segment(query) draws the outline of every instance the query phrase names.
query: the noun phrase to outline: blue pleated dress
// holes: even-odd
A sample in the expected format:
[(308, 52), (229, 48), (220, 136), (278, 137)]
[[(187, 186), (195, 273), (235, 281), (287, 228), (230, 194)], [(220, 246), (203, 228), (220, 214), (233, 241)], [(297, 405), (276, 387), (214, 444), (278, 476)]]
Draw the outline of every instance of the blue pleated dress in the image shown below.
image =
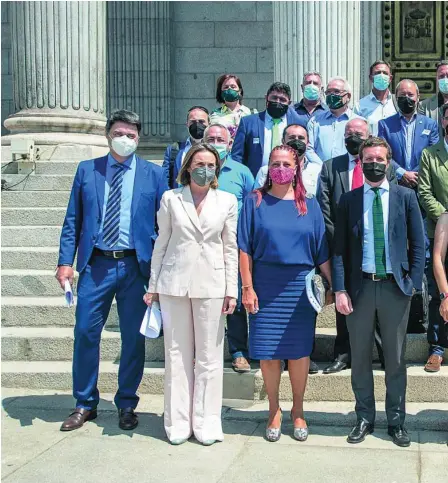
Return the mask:
[(259, 300), (259, 313), (249, 316), (249, 349), (250, 357), (257, 360), (298, 359), (309, 356), (312, 352), (315, 328), (316, 314), (308, 300), (305, 287), (305, 277), (311, 270), (329, 259), (323, 216), (315, 198), (306, 198), (308, 214), (300, 216), (293, 200), (281, 200), (268, 194), (264, 196), (259, 207), (256, 207), (256, 196), (252, 194), (246, 198), (239, 218), (238, 237), (239, 248), (253, 258), (253, 286)]

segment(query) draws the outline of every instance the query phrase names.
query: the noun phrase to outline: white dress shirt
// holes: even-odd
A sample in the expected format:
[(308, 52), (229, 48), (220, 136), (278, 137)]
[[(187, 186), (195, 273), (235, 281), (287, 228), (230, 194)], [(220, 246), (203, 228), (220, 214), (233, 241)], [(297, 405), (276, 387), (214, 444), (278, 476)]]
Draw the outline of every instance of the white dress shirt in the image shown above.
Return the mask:
[[(263, 155), (262, 166), (268, 165), (269, 161), (269, 158), (272, 146), (272, 139), (273, 119), (266, 110), (265, 120), (264, 137)], [(282, 136), (283, 131), (287, 126), (287, 116), (285, 115), (281, 118), (281, 122), (279, 124), (279, 128)]]
[[(373, 209), (373, 203), (375, 195), (370, 184), (364, 183), (364, 192), (363, 217), (364, 221), (363, 246), (363, 254), (362, 271), (374, 274), (376, 270), (374, 244)], [(389, 211), (389, 184), (386, 178), (379, 187), (383, 210), (384, 230), (385, 245), (386, 267), (387, 273), (392, 273), (392, 268), (390, 260), (389, 239), (388, 233)]]
[(192, 146), (191, 138), (189, 136), (186, 141), (184, 149), (181, 156), (181, 166), (183, 166), (185, 159), (186, 155)]
[(369, 124), (370, 132), (373, 136), (377, 136), (378, 132), (378, 122), (383, 119), (387, 118), (397, 113), (393, 100), (393, 95), (389, 92), (385, 105), (376, 98), (371, 90), (371, 93), (364, 97), (354, 106), (354, 113), (366, 118)]
[[(349, 185), (350, 191), (352, 186), (353, 176), (354, 170), (356, 166), (356, 164), (355, 160), (359, 158), (359, 155), (353, 155), (349, 153), (348, 152), (349, 158)], [(363, 177), (363, 182), (364, 180), (364, 175)]]

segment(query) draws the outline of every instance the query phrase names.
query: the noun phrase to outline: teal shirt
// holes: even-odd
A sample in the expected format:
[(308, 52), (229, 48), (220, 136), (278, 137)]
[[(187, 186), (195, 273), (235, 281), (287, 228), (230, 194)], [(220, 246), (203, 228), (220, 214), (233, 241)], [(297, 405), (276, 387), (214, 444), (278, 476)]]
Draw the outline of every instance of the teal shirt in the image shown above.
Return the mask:
[(221, 168), (218, 180), (218, 189), (234, 194), (238, 201), (238, 212), (239, 214), (246, 195), (253, 191), (255, 181), (253, 176), (248, 167), (240, 163), (233, 161), (228, 155)]

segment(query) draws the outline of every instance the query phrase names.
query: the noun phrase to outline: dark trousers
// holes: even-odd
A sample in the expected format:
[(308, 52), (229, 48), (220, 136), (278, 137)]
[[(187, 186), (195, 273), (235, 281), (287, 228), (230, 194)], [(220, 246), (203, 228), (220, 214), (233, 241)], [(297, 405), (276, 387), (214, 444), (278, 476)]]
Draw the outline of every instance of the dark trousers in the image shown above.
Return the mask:
[(238, 296), (237, 305), (233, 314), (227, 316), (227, 336), (230, 356), (234, 359), (238, 357), (243, 357), (248, 358), (248, 318), (246, 310), (242, 303), (242, 290), (241, 285), (242, 285), (240, 276), (239, 275), (238, 284)]
[(77, 303), (73, 363), (73, 394), (76, 400), (76, 406), (88, 409), (95, 409), (99, 402), (99, 392), (97, 386), (99, 367), (101, 334), (109, 314), (113, 299), (116, 298), (122, 342), (122, 346), (118, 376), (118, 390), (115, 397), (115, 403), (118, 408), (136, 407), (139, 399), (136, 392), (143, 376), (145, 353), (145, 338), (139, 331), (146, 308), (143, 298), (145, 292), (144, 285), (148, 280), (141, 274), (136, 257), (128, 257), (118, 260), (102, 256), (93, 256), (86, 268), (80, 275), (78, 285), (78, 299)]
[[(428, 270), (428, 289), (431, 299), (429, 303), (429, 321), (427, 333), (427, 340), (430, 345), (429, 350), (429, 355), (434, 355), (432, 354), (443, 356), (444, 354), (444, 348), (439, 344), (445, 337), (445, 330), (447, 330), (439, 311), (441, 302), (439, 295), (439, 290), (434, 276), (433, 267), (433, 259), (434, 239), (430, 239), (430, 258)], [(446, 260), (445, 265), (445, 269), (448, 269), (448, 264)]]
[[(346, 316), (336, 311), (336, 330), (337, 332), (334, 345), (334, 359), (340, 360), (342, 362), (350, 363), (351, 359), (349, 332), (347, 327)], [(383, 365), (384, 363), (384, 358), (382, 346), (380, 329), (377, 317), (375, 319), (375, 329), (374, 338), (380, 360)]]
[(386, 400), (386, 413), (389, 426), (404, 424), (405, 416), (405, 403), (407, 379), (405, 358), (406, 336), (411, 297), (405, 295), (394, 281), (389, 280), (377, 282), (364, 279), (360, 293), (353, 307), (354, 311), (347, 318), (347, 324), (350, 340), (352, 359), (352, 386), (356, 401), (355, 410), (358, 418), (373, 424), (375, 420), (375, 408), (374, 385), (371, 354), (373, 345), (375, 326), (376, 315), (381, 329), (385, 364)]

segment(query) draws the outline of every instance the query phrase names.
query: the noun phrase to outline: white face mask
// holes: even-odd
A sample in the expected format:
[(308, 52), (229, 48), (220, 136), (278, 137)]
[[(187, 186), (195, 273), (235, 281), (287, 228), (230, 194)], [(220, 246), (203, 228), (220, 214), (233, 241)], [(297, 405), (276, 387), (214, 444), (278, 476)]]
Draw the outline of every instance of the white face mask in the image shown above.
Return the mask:
[(129, 138), (125, 135), (119, 137), (113, 138), (111, 145), (113, 150), (120, 156), (124, 157), (129, 156), (135, 152), (137, 148), (137, 144), (136, 141)]

